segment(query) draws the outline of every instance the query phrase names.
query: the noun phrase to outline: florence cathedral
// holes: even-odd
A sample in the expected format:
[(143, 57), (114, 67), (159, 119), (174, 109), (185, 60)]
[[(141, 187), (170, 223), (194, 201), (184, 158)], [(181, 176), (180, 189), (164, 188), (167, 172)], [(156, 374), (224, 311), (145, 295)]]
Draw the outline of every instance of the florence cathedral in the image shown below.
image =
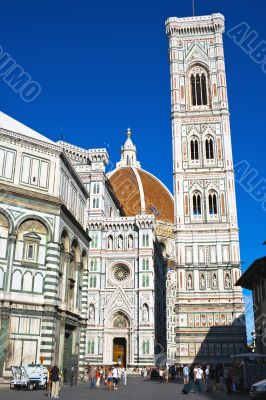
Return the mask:
[(240, 277), (240, 258), (233, 164), (223, 44), (224, 18), (221, 14), (184, 18), (170, 18), (165, 22), (169, 42), (173, 167), (173, 193), (155, 176), (141, 167), (142, 154), (138, 154), (130, 128), (127, 133), (116, 168), (107, 173), (108, 153), (105, 148), (85, 149), (63, 141), (55, 142), (1, 112), (0, 114), (0, 332), (1, 342), (0, 377), (11, 376), (10, 366), (41, 362), (48, 366), (56, 361), (67, 380), (70, 370), (75, 365), (82, 374), (85, 364), (110, 365), (118, 362), (131, 367), (159, 364), (189, 364), (195, 362), (223, 363), (229, 360), (230, 355), (245, 352), (246, 337), (242, 293), (235, 283)]

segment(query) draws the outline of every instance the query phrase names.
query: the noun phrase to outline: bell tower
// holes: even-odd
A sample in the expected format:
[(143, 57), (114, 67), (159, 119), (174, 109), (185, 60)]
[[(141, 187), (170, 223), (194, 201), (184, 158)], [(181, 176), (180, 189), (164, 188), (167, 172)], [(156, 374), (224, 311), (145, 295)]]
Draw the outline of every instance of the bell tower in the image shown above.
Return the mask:
[(183, 18), (169, 18), (166, 22), (166, 30), (169, 40), (170, 75), (171, 81), (171, 104), (173, 155), (173, 169), (176, 237), (175, 235), (177, 296), (176, 301), (176, 362), (184, 363), (201, 362), (225, 362), (229, 360), (230, 355), (245, 351), (246, 336), (244, 318), (244, 308), (241, 290), (234, 286), (240, 275), (240, 259), (237, 216), (229, 115), (223, 45), (224, 17), (220, 13), (206, 16)]

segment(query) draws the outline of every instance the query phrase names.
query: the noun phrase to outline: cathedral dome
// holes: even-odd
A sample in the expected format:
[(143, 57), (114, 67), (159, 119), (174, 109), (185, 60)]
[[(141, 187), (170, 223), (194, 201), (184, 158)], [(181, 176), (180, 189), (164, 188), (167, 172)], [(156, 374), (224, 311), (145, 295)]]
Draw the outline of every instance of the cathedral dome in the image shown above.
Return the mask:
[(153, 175), (146, 171), (135, 166), (119, 166), (115, 170), (109, 173), (108, 176), (112, 189), (122, 208), (126, 216), (134, 216), (145, 213), (155, 215), (156, 220), (162, 221), (170, 223), (174, 223), (174, 203), (173, 196), (163, 183)]
[(142, 169), (140, 163), (137, 159), (137, 153), (136, 148), (131, 139), (131, 128), (127, 129), (127, 138), (124, 145), (121, 148), (121, 159), (116, 165), (116, 169), (108, 174), (109, 181), (112, 189), (122, 208), (126, 216), (135, 216), (141, 214), (155, 214), (156, 220), (169, 223), (174, 223), (174, 200), (172, 195), (165, 185), (153, 175)]

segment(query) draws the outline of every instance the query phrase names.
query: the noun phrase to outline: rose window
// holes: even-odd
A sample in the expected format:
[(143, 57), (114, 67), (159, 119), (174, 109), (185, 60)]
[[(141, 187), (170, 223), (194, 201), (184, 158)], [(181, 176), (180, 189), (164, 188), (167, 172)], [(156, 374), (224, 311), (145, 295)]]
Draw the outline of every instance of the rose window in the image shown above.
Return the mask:
[(129, 275), (129, 271), (127, 267), (122, 265), (118, 265), (120, 266), (116, 266), (114, 270), (114, 277), (117, 281), (121, 282), (127, 279)]

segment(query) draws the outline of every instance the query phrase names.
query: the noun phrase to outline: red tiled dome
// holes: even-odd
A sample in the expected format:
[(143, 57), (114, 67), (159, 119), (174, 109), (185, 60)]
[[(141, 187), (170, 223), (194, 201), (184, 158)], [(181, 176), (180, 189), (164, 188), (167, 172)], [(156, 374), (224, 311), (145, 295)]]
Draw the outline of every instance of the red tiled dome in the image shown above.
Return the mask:
[(157, 220), (172, 223), (174, 223), (174, 203), (172, 195), (163, 183), (150, 173), (139, 168), (127, 166), (118, 168), (109, 174), (108, 177), (114, 193), (120, 203), (123, 210), (126, 216), (134, 216), (145, 212), (148, 214), (154, 214)]

